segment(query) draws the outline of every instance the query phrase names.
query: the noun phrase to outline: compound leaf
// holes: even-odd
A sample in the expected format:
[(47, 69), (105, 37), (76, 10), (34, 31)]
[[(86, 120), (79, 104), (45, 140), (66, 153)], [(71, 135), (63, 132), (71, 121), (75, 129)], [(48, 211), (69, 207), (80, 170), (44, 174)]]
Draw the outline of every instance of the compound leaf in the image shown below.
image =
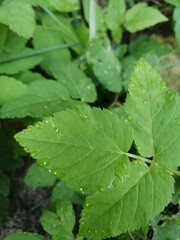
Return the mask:
[(152, 7), (148, 7), (146, 3), (140, 3), (138, 4), (137, 4), (128, 10), (125, 15), (125, 23), (124, 25), (127, 30), (131, 32), (135, 32), (155, 25), (155, 24), (163, 22), (168, 20), (160, 11)]
[(79, 103), (72, 100), (71, 101), (68, 91), (60, 83), (50, 80), (41, 80), (43, 81), (39, 81), (33, 82), (28, 85), (26, 93), (13, 101), (7, 103), (2, 106), (0, 110), (0, 117), (3, 118), (22, 118), (27, 116), (36, 117), (36, 118), (40, 117), (48, 116), (55, 112), (61, 111), (62, 110), (69, 106), (69, 107), (75, 104)]
[(69, 63), (57, 65), (52, 67), (52, 70), (53, 74), (57, 79), (60, 82), (67, 88), (72, 98), (78, 99), (78, 98), (82, 100), (83, 101), (90, 102), (94, 102), (96, 99), (97, 95), (95, 87), (90, 78), (86, 76), (84, 72), (76, 67), (73, 63), (69, 62)]
[(129, 149), (132, 143), (132, 139), (131, 130), (127, 124), (124, 124), (124, 119), (119, 119), (117, 115), (107, 110), (102, 110), (85, 106), (74, 110), (69, 110), (56, 114), (55, 117), (51, 117), (40, 123), (37, 126), (31, 127), (16, 135), (17, 140), (27, 151), (31, 153), (33, 157), (37, 159), (40, 164), (43, 164), (61, 179), (68, 183), (67, 184), (83, 193), (88, 192), (94, 192), (98, 189), (105, 188), (111, 188), (115, 178), (115, 170), (124, 172), (128, 171), (128, 159), (125, 154)]
[(132, 231), (141, 227), (142, 226), (147, 224), (150, 219), (161, 211), (167, 205), (171, 198), (171, 194), (173, 191), (173, 180), (172, 176), (164, 171), (158, 166), (156, 165), (149, 167), (143, 163), (137, 164), (131, 163), (130, 172), (130, 176), (126, 178), (118, 185), (108, 191), (98, 192), (91, 196), (87, 197), (84, 205), (85, 207), (82, 213), (80, 232), (83, 236), (101, 236), (103, 239), (109, 237), (119, 235), (128, 231)]
[(8, 25), (11, 30), (15, 32), (19, 35), (25, 38), (29, 38), (33, 36), (34, 31), (35, 27), (35, 16), (34, 12), (32, 8), (29, 4), (25, 3), (22, 1), (19, 2), (15, 1), (4, 1), (0, 8), (0, 22), (5, 24)]
[(170, 93), (166, 87), (164, 82), (161, 78), (152, 68), (148, 63), (143, 60), (140, 60), (137, 66), (135, 71), (132, 76), (129, 85), (129, 94), (126, 100), (125, 106), (126, 110), (129, 114), (128, 118), (132, 125), (134, 138), (139, 152), (142, 156), (149, 157), (154, 156), (155, 159), (168, 167), (172, 169), (179, 165), (179, 155), (180, 151), (179, 147), (180, 143), (180, 136), (179, 138), (180, 130), (179, 118), (180, 116), (180, 97), (176, 94)]

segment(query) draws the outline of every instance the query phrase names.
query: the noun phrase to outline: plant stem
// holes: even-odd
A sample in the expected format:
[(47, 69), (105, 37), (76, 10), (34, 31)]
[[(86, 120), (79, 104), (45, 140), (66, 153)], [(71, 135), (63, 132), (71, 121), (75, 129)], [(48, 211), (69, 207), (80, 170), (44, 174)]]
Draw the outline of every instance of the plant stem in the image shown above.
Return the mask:
[(89, 3), (90, 4), (89, 9), (89, 39), (91, 40), (95, 38), (96, 34), (96, 10), (95, 12), (96, 8), (96, 0), (90, 0)]
[(45, 53), (53, 51), (60, 49), (71, 47), (77, 45), (74, 43), (70, 43), (66, 44), (63, 44), (52, 47), (39, 50), (33, 51), (35, 52), (14, 55), (13, 57), (13, 55), (9, 57), (6, 57), (4, 60), (0, 61), (0, 64), (8, 63), (9, 62), (22, 59), (35, 56)]
[(48, 8), (42, 7), (42, 8), (55, 22), (60, 26), (63, 31), (64, 35), (65, 35), (69, 38), (76, 42), (78, 42), (78, 40), (74, 34), (71, 33), (73, 32), (70, 32), (68, 28), (65, 26), (64, 25), (56, 16), (53, 12), (51, 12)]
[(132, 240), (135, 240), (133, 236), (129, 231), (128, 233), (130, 236)]
[(152, 160), (149, 160), (140, 156), (134, 154), (128, 153), (124, 153), (129, 157), (130, 157), (134, 159), (142, 160), (143, 161), (151, 164), (152, 162)]

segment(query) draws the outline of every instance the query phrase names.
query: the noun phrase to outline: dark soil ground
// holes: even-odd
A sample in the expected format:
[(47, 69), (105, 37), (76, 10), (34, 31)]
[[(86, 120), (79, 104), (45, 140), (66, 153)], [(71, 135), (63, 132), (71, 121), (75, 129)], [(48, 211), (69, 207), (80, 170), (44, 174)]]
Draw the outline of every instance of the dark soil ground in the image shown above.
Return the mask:
[(7, 219), (0, 219), (0, 240), (2, 240), (8, 235), (13, 232), (22, 231), (35, 232), (46, 236), (46, 232), (42, 228), (39, 222), (40, 216), (43, 209), (47, 206), (49, 195), (50, 197), (51, 189), (49, 188), (42, 188), (34, 189), (26, 187), (23, 182), (23, 179), (29, 165), (27, 162), (27, 165), (21, 169), (14, 171), (11, 176), (12, 184), (13, 188), (11, 192), (12, 192), (10, 199), (9, 210), (9, 215)]

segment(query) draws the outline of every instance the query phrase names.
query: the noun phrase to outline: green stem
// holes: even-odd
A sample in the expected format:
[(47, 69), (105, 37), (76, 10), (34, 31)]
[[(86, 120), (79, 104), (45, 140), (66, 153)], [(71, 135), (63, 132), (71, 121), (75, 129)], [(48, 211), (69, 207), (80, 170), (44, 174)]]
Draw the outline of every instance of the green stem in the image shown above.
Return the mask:
[(89, 39), (91, 40), (95, 38), (96, 34), (96, 10), (95, 12), (96, 8), (96, 0), (93, 0), (89, 1), (90, 6), (89, 7)]
[(132, 240), (135, 240), (133, 236), (129, 231), (128, 233), (130, 236)]
[(115, 106), (120, 106), (121, 105), (118, 101), (118, 100), (120, 93), (117, 93), (115, 96), (113, 101), (108, 108), (109, 109), (113, 108)]
[(141, 160), (143, 161), (151, 164), (152, 162), (152, 160), (149, 160), (145, 158), (138, 156), (134, 154), (129, 153), (125, 153), (125, 156), (126, 154), (129, 158), (130, 157), (134, 159)]
[(5, 58), (4, 60), (0, 61), (0, 64), (8, 63), (9, 62), (22, 59), (35, 56), (45, 53), (61, 49), (71, 47), (77, 45), (74, 43), (70, 43), (66, 44), (63, 44), (48, 48), (35, 51), (31, 53), (23, 54), (19, 54)]
[(42, 7), (42, 8), (55, 22), (60, 26), (63, 31), (64, 35), (68, 36), (67, 37), (72, 39), (73, 41), (78, 42), (78, 40), (74, 34), (71, 33), (73, 32), (70, 32), (68, 28), (65, 26), (63, 24), (56, 16), (53, 12), (51, 12), (48, 8)]

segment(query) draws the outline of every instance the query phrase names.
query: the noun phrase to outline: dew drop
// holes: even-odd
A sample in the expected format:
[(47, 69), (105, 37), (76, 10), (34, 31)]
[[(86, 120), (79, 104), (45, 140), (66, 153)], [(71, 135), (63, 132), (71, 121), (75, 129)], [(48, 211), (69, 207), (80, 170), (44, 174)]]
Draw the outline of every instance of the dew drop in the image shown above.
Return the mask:
[(177, 123), (180, 123), (180, 117), (178, 117), (175, 119)]
[(24, 149), (27, 153), (29, 151), (28, 147), (24, 147)]
[(48, 171), (51, 173), (52, 173), (52, 170), (49, 169)]
[(129, 114), (127, 117), (129, 121), (132, 121), (133, 119), (133, 117)]
[(89, 203), (86, 203), (85, 206), (88, 207), (89, 205)]
[(40, 127), (40, 125), (37, 121), (37, 123), (35, 123), (35, 127), (38, 128)]
[(45, 123), (49, 123), (49, 122), (46, 118)]
[(104, 187), (100, 187), (99, 190), (101, 192), (102, 192), (106, 189)]
[(31, 157), (35, 158), (37, 154), (36, 152), (32, 152), (31, 155)]
[(44, 160), (43, 165), (46, 166), (47, 164), (46, 160), (45, 162)]
[(87, 120), (87, 115), (86, 115), (82, 113), (81, 112), (80, 117), (83, 121)]
[(91, 89), (91, 85), (87, 85), (87, 89), (90, 90)]
[(125, 124), (128, 124), (128, 119), (126, 119), (124, 120)]
[(59, 132), (59, 129), (57, 128), (55, 128), (55, 132)]
[(90, 228), (87, 232), (89, 235), (91, 232)]
[(80, 191), (83, 195), (84, 193), (84, 192), (83, 188), (80, 188)]
[(145, 100), (142, 102), (146, 105), (148, 102), (149, 101)]
[(96, 235), (97, 235), (98, 232), (96, 228), (94, 231), (95, 236)]
[(28, 129), (29, 132), (32, 132), (32, 128), (30, 126)]
[(48, 109), (48, 106), (46, 105), (45, 104), (44, 109)]
[(119, 181), (120, 180), (116, 179), (113, 181), (113, 186), (116, 187), (118, 185)]

